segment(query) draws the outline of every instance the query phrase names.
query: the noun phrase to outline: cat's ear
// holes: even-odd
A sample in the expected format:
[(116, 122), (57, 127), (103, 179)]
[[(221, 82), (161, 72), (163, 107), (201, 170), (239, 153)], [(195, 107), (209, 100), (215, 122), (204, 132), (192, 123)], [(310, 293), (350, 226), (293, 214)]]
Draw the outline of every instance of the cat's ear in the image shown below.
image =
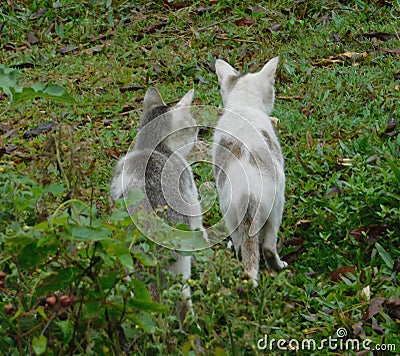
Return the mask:
[(275, 75), (279, 60), (279, 57), (274, 57), (265, 64), (261, 71), (257, 73), (261, 80), (265, 81), (269, 81), (273, 85), (275, 81)]
[(176, 104), (176, 108), (180, 108), (189, 107), (189, 111), (190, 110), (190, 106), (193, 100), (194, 94), (194, 89), (192, 89), (188, 91), (180, 101)]
[(239, 72), (237, 71), (231, 66), (226, 62), (220, 59), (217, 59), (215, 64), (215, 68), (219, 83), (222, 84), (226, 82), (229, 77), (239, 75)]
[(147, 90), (147, 91), (145, 95), (143, 105), (144, 111), (146, 111), (159, 106), (164, 106), (166, 105), (157, 89), (153, 87), (152, 87)]

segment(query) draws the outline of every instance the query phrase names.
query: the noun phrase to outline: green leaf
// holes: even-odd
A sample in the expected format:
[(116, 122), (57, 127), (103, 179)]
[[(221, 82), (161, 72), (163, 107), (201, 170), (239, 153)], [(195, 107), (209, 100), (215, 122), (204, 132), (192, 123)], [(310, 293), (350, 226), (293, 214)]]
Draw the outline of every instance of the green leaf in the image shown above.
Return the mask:
[(127, 305), (130, 310), (127, 311), (129, 311), (135, 315), (137, 312), (137, 310), (152, 312), (164, 313), (168, 311), (167, 307), (155, 302), (138, 300), (135, 298), (130, 298), (127, 303)]
[(53, 183), (47, 187), (47, 191), (48, 191), (55, 195), (59, 195), (63, 193), (64, 193), (65, 189), (64, 186), (61, 185), (57, 183)]
[(150, 314), (149, 314), (145, 312), (141, 312), (136, 315), (130, 317), (131, 320), (132, 318), (132, 322), (136, 324), (142, 328), (145, 332), (150, 333), (154, 333), (156, 329), (154, 321)]
[(65, 88), (55, 85), (47, 85), (43, 86), (42, 84), (33, 84), (29, 87), (26, 87), (21, 90), (14, 90), (13, 88), (9, 89), (13, 92), (14, 99), (13, 106), (23, 101), (36, 98), (47, 98), (62, 102), (69, 103), (75, 103), (76, 101), (66, 92)]
[(101, 277), (100, 280), (101, 286), (103, 290), (111, 289), (115, 284), (117, 280), (120, 273), (119, 271), (113, 271), (108, 274)]
[(34, 242), (24, 247), (20, 253), (18, 257), (18, 261), (19, 265), (22, 269), (29, 269), (37, 267), (45, 262), (49, 255), (56, 253), (57, 249), (56, 245), (53, 243), (49, 243), (44, 246), (38, 246), (38, 242), (36, 239)]
[(5, 94), (9, 97), (11, 104), (14, 102), (14, 95), (12, 90), (11, 92), (11, 88), (17, 89), (21, 89), (18, 85), (19, 78), (19, 72), (13, 68), (9, 68), (3, 65), (0, 65), (0, 87)]
[(131, 252), (134, 257), (135, 258), (144, 266), (149, 267), (153, 267), (156, 265), (153, 259), (150, 258), (147, 254), (142, 251), (134, 249), (132, 249)]
[(100, 227), (93, 227), (87, 226), (73, 225), (71, 228), (71, 234), (70, 238), (71, 240), (80, 241), (97, 241), (102, 240), (109, 239), (111, 235), (111, 230)]
[(400, 185), (400, 168), (396, 165), (394, 161), (390, 159), (388, 155), (385, 154), (385, 157), (389, 165), (393, 171), (398, 182)]
[(38, 337), (33, 337), (32, 343), (32, 347), (36, 355), (42, 355), (46, 352), (47, 346), (47, 338), (42, 334)]
[(63, 334), (63, 342), (64, 344), (68, 344), (71, 340), (73, 336), (74, 328), (72, 323), (67, 319), (68, 320), (61, 321), (57, 321), (56, 324), (60, 327), (61, 331)]
[(38, 288), (38, 292), (41, 294), (47, 293), (47, 292), (60, 290), (72, 284), (76, 279), (77, 274), (78, 275), (79, 271), (78, 269), (71, 267), (67, 268), (61, 268), (57, 271), (55, 271), (43, 281), (43, 282)]
[(388, 253), (380, 244), (376, 242), (375, 245), (375, 247), (377, 251), (389, 269), (392, 270), (393, 268), (394, 262), (390, 255)]
[(138, 300), (146, 301), (150, 301), (151, 303), (152, 299), (151, 296), (147, 288), (143, 283), (136, 279), (132, 279), (130, 283), (133, 287), (134, 298)]
[(40, 305), (37, 309), (38, 314), (41, 316), (42, 316), (43, 319), (47, 321), (49, 321), (49, 319), (46, 314), (46, 312), (45, 312), (43, 307), (41, 306)]

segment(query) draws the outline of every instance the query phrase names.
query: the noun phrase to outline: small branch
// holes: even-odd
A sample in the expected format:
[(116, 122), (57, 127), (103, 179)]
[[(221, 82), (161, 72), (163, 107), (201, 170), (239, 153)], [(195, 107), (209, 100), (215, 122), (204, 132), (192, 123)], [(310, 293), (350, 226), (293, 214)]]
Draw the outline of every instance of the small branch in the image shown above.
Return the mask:
[(313, 175), (317, 173), (309, 167), (303, 160), (301, 157), (298, 146), (296, 149), (296, 154), (295, 154), (297, 159), (301, 165), (305, 170), (308, 174), (312, 174)]

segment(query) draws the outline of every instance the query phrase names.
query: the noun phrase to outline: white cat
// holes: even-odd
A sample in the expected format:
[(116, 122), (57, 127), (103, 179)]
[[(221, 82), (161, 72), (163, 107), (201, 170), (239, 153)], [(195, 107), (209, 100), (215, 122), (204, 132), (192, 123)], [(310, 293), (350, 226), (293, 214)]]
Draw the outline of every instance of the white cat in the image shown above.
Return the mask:
[[(143, 215), (149, 212), (161, 213), (160, 219), (173, 224), (185, 224), (190, 228), (199, 230), (200, 239), (207, 240), (202, 223), (201, 207), (198, 198), (198, 192), (194, 180), (192, 170), (185, 157), (189, 154), (197, 138), (197, 126), (189, 111), (193, 99), (194, 91), (190, 90), (173, 108), (169, 108), (164, 102), (158, 91), (154, 88), (150, 88), (146, 93), (144, 100), (144, 109), (140, 124), (140, 129), (135, 139), (135, 146), (129, 153), (118, 162), (111, 184), (111, 196), (115, 200), (128, 196), (129, 191), (137, 188), (144, 192), (147, 199), (141, 205), (140, 210)], [(185, 282), (191, 276), (191, 257), (174, 253), (175, 262), (169, 265), (168, 270), (175, 275), (182, 275)], [(182, 328), (187, 312), (192, 310), (189, 286), (185, 285), (182, 291), (182, 301), (176, 301), (176, 307), (181, 327)], [(134, 212), (140, 207), (129, 207), (130, 212)]]
[(281, 260), (276, 249), (278, 231), (281, 223), (284, 204), (285, 179), (283, 155), (269, 116), (272, 112), (275, 98), (274, 78), (279, 59), (275, 56), (258, 73), (240, 74), (225, 61), (218, 59), (215, 65), (225, 110), (217, 125), (214, 135), (213, 156), (214, 170), (221, 209), (237, 255), (244, 265), (246, 275), (257, 285), (260, 255), (259, 248), (261, 246), (268, 267), (277, 271), (286, 267), (287, 263)]

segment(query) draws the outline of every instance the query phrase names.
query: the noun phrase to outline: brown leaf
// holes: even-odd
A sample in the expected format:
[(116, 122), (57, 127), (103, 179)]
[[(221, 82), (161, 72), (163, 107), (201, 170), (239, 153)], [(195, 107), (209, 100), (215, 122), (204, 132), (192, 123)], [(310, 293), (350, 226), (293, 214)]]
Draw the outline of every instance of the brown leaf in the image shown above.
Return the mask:
[(385, 48), (380, 48), (381, 51), (388, 53), (400, 54), (400, 48), (387, 49)]
[(331, 36), (334, 42), (342, 42), (342, 40), (340, 36), (335, 33), (334, 34), (332, 31)]
[(100, 53), (102, 52), (105, 45), (101, 45), (97, 46), (85, 49), (80, 52), (82, 54), (92, 55), (93, 54)]
[(256, 5), (254, 6), (249, 6), (248, 9), (253, 12), (258, 13), (268, 13), (268, 10), (264, 7)]
[(284, 256), (282, 258), (283, 260), (289, 264), (290, 264), (297, 260), (297, 258), (300, 252), (302, 252), (303, 248), (304, 247), (300, 246), (295, 249), (295, 250), (288, 253)]
[(367, 242), (369, 244), (373, 244), (377, 241), (382, 237), (386, 236), (388, 230), (393, 230), (395, 227), (391, 225), (385, 224), (381, 224), (383, 225), (371, 226), (367, 226), (356, 228), (350, 231), (349, 234), (354, 237), (357, 241), (363, 242)]
[(28, 42), (33, 45), (39, 43), (40, 41), (38, 37), (36, 36), (34, 32), (30, 31), (27, 36)]
[(357, 336), (365, 336), (365, 330), (363, 328), (363, 321), (360, 321), (353, 325), (352, 326), (354, 335)]
[(160, 22), (152, 24), (145, 28), (138, 34), (136, 39), (139, 41), (143, 38), (145, 34), (150, 34), (154, 33), (159, 29), (167, 25), (168, 23), (167, 21), (163, 21), (161, 22)]
[(68, 54), (68, 53), (76, 51), (78, 48), (78, 46), (67, 46), (57, 49), (57, 53), (64, 55), (64, 54)]
[(326, 192), (325, 197), (326, 198), (332, 197), (337, 195), (341, 194), (341, 190), (340, 187), (336, 186), (335, 186), (331, 188)]
[(380, 335), (382, 335), (384, 331), (383, 330), (378, 324), (374, 318), (372, 321), (372, 329)]
[(93, 42), (104, 40), (105, 40), (113, 36), (113, 33), (108, 33), (104, 34), (101, 34), (97, 36), (92, 35), (89, 37), (91, 37), (90, 41)]
[(111, 157), (116, 158), (120, 157), (121, 153), (119, 149), (116, 149), (106, 148), (104, 149), (107, 154)]
[(24, 140), (25, 139), (28, 139), (33, 138), (43, 133), (45, 133), (51, 130), (55, 127), (58, 126), (58, 123), (54, 122), (44, 122), (46, 123), (42, 123), (35, 127), (35, 128), (27, 130), (23, 135)]
[(391, 298), (387, 301), (386, 306), (389, 311), (389, 315), (393, 318), (400, 320), (400, 298), (392, 297), (394, 298)]
[(347, 273), (349, 273), (354, 274), (356, 270), (356, 266), (342, 266), (338, 268), (329, 273), (328, 278), (329, 276), (329, 279), (335, 282), (336, 282), (340, 281), (342, 275), (344, 275)]
[(32, 21), (33, 19), (37, 19), (44, 15), (47, 11), (47, 9), (46, 8), (42, 8), (39, 10), (31, 16)]
[(247, 17), (248, 18), (243, 18), (235, 20), (235, 24), (238, 26), (250, 26), (254, 24), (255, 22), (253, 18)]
[(8, 131), (1, 137), (6, 138), (8, 139), (18, 135), (18, 131), (16, 129), (12, 129)]
[(199, 15), (203, 15), (203, 14), (208, 12), (212, 10), (214, 8), (211, 6), (201, 6), (199, 7), (195, 9), (194, 8), (194, 12), (195, 12)]
[(360, 52), (345, 52), (340, 54), (321, 59), (316, 62), (315, 63), (316, 66), (322, 66), (329, 65), (337, 63), (343, 63), (346, 59), (350, 59), (354, 62), (362, 60), (368, 57), (368, 53), (366, 52), (358, 53)]
[(144, 86), (140, 85), (126, 85), (128, 86), (124, 86), (119, 89), (121, 93), (122, 92), (123, 93), (127, 91), (136, 91), (144, 89)]
[(306, 320), (312, 322), (314, 322), (318, 320), (318, 318), (317, 314), (307, 314), (309, 315), (301, 313), (299, 314)]
[(376, 297), (372, 299), (371, 298), (370, 306), (369, 304), (368, 310), (364, 317), (364, 321), (366, 321), (370, 319), (377, 314), (378, 314), (381, 309), (383, 304), (386, 300), (384, 297)]
[(284, 241), (284, 245), (287, 246), (302, 246), (304, 242), (304, 240), (300, 238), (294, 237), (293, 237), (289, 239)]
[(397, 37), (393, 34), (386, 33), (382, 32), (376, 32), (374, 33), (365, 33), (358, 36), (360, 37), (364, 37), (370, 39), (374, 38), (378, 39), (382, 41), (386, 41)]
[(399, 260), (395, 260), (394, 263), (392, 271), (394, 273), (396, 273), (400, 271), (400, 262)]
[(170, 2), (167, 0), (163, 0), (163, 2), (165, 6), (174, 10), (177, 10), (188, 7), (190, 5), (187, 1), (177, 2)]
[(282, 28), (282, 24), (278, 23), (279, 24), (275, 24), (268, 28), (269, 31), (272, 32), (276, 32), (278, 31)]

